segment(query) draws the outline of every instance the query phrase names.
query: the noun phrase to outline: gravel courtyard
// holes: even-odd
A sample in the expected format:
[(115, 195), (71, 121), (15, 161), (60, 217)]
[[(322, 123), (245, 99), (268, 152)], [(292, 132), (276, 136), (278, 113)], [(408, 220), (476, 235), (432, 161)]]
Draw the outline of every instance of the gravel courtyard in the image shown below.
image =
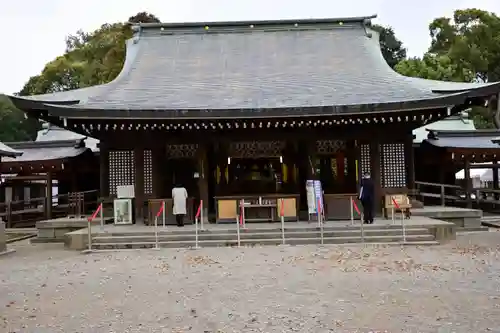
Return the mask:
[(225, 248), (193, 250), (145, 250), (84, 255), (63, 249), (58, 245), (31, 245), (25, 241), (12, 246), (18, 252), (0, 258), (0, 332), (119, 332), (193, 332), (197, 333), (240, 332), (500, 332), (500, 232), (461, 234), (456, 242), (438, 247), (334, 246), (322, 247), (314, 246), (287, 247)]

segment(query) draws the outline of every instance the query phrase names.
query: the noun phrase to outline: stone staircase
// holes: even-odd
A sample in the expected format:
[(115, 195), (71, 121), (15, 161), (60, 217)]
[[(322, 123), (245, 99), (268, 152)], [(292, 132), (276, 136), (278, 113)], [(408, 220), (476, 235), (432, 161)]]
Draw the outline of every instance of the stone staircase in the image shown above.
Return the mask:
[[(389, 244), (401, 244), (403, 240), (402, 225), (368, 225), (364, 227), (364, 237), (362, 237), (360, 225), (358, 225), (347, 227), (324, 227), (324, 244), (380, 243)], [(107, 232), (94, 235), (92, 241), (92, 249), (97, 250), (151, 248), (156, 247), (154, 228), (150, 231), (134, 232)], [(241, 246), (269, 245), (282, 245), (282, 235), (280, 225), (275, 228), (265, 228), (260, 229), (253, 226), (240, 232)], [(235, 229), (223, 229), (200, 231), (198, 246), (203, 247), (214, 247), (237, 246), (237, 233)], [(166, 248), (187, 248), (195, 246), (195, 233), (191, 230), (160, 230), (158, 236), (159, 247)], [(321, 240), (320, 230), (316, 226), (306, 227), (285, 227), (285, 241), (287, 245), (320, 244)], [(435, 245), (439, 244), (427, 228), (421, 227), (406, 227), (406, 244), (423, 245)]]

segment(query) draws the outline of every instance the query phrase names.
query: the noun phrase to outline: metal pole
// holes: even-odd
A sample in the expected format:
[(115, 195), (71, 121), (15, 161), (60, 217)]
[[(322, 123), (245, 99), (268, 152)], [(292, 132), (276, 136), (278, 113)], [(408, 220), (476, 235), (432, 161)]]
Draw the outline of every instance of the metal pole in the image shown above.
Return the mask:
[(245, 204), (244, 200), (245, 199), (241, 200), (241, 205), (242, 209), (241, 207), (242, 221), (242, 225), (243, 229), (246, 229), (246, 223), (245, 208)]
[(204, 216), (203, 211), (203, 200), (200, 200), (200, 215), (201, 229), (203, 232), (204, 228), (204, 221), (203, 214)]
[[(199, 248), (198, 244), (199, 240), (198, 231), (198, 217), (195, 217), (195, 248), (197, 249)], [(201, 216), (200, 217), (201, 219)]]
[(284, 217), (282, 214), (281, 219), (281, 223), (282, 239), (282, 244), (285, 245), (285, 230)]
[(88, 251), (91, 252), (92, 250), (92, 243), (91, 226), (91, 220), (89, 217), (88, 222)]
[(103, 208), (103, 203), (101, 203), (100, 206), (100, 219), (101, 229), (105, 228), (104, 227), (104, 223)]
[(402, 228), (403, 238), (403, 242), (406, 243), (406, 234), (404, 218), (403, 210), (401, 208), (401, 220)]
[(155, 248), (158, 249), (159, 249), (159, 245), (158, 232), (158, 216), (155, 216)]
[(163, 208), (162, 212), (163, 224), (163, 228), (166, 228), (166, 208), (165, 201), (162, 201)]
[(240, 216), (238, 213), (236, 221), (237, 229), (237, 244), (239, 248), (241, 246), (240, 233)]
[(391, 212), (392, 224), (395, 224), (395, 216), (394, 205), (392, 205), (391, 208)]
[(320, 225), (320, 231), (321, 241), (321, 245), (325, 244), (324, 243), (324, 234), (323, 225), (322, 214), (320, 214), (322, 213), (318, 214), (318, 218)]
[(353, 209), (354, 201), (352, 195), (350, 198), (350, 205), (351, 221), (351, 225), (354, 225), (354, 207)]
[(360, 214), (361, 226), (361, 238), (363, 244), (365, 240), (364, 229), (364, 220), (363, 213)]

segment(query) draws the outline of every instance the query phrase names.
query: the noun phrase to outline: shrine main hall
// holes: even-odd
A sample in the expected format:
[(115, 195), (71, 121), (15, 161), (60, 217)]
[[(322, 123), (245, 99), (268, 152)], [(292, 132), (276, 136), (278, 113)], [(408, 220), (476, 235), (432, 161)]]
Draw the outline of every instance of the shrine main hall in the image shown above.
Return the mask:
[(306, 180), (321, 180), (326, 219), (345, 219), (349, 217), (350, 198), (357, 193), (361, 174), (369, 172), (374, 180), (378, 212), (385, 194), (409, 193), (415, 186), (412, 130), (427, 124), (459, 113), (473, 106), (493, 105), (500, 91), (500, 83), (461, 83), (436, 81), (402, 76), (391, 69), (383, 58), (377, 33), (370, 28), (373, 16), (336, 19), (144, 24), (133, 25), (134, 36), (127, 43), (127, 56), (121, 73), (111, 83), (39, 96), (9, 96), (14, 104), (28, 115), (68, 130), (99, 140), (100, 178), (100, 195), (103, 200), (116, 197), (118, 186), (133, 185), (136, 217), (148, 221), (155, 203), (162, 199), (170, 200), (172, 187), (177, 184), (186, 187), (189, 194), (189, 219), (201, 199), (204, 203), (202, 214), (212, 222), (230, 222), (236, 220), (238, 200), (248, 200), (261, 207), (248, 216), (249, 221), (277, 221), (277, 207), (284, 212), (287, 221), (297, 220), (308, 212)]

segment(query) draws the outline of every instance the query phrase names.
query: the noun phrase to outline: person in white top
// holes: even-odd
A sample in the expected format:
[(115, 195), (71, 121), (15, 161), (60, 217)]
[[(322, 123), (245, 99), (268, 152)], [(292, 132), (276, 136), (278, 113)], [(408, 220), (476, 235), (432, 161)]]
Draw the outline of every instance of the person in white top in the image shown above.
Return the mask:
[(188, 196), (187, 190), (181, 185), (177, 185), (172, 189), (173, 209), (173, 214), (175, 215), (177, 224), (179, 227), (183, 227), (184, 223), (183, 219), (187, 212), (186, 204)]

